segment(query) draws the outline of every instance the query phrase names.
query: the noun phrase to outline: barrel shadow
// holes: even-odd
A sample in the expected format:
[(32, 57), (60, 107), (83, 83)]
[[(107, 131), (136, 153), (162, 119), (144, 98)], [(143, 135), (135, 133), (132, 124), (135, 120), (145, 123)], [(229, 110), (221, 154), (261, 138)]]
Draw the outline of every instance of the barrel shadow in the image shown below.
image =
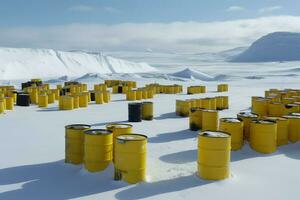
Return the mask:
[(197, 149), (193, 149), (195, 150), (191, 150), (183, 151), (166, 155), (164, 155), (159, 158), (160, 160), (168, 163), (177, 164), (184, 164), (192, 162), (196, 162), (197, 160)]
[(196, 138), (198, 134), (198, 131), (182, 130), (180, 131), (170, 132), (159, 134), (157, 136), (149, 138), (148, 141), (150, 143), (163, 143), (173, 141), (188, 139), (192, 138)]
[[(61, 200), (65, 199), (78, 198), (83, 196), (95, 194), (117, 189), (127, 185), (121, 182), (116, 182), (112, 180), (113, 169), (111, 167), (100, 174), (99, 173), (93, 174), (84, 174), (84, 173), (79, 166), (68, 165), (61, 161), (54, 162), (31, 165), (20, 166), (1, 169), (0, 172), (0, 185), (16, 184), (25, 182), (21, 188), (9, 191), (3, 192), (0, 195), (0, 199), (10, 200), (15, 199), (37, 199), (50, 200), (54, 199)], [(103, 183), (104, 180), (107, 183)]]
[(157, 117), (154, 118), (157, 120), (172, 119), (182, 118), (179, 116), (177, 116), (175, 112), (169, 112), (171, 113), (166, 113), (161, 115)]
[(156, 182), (146, 183), (139, 184), (135, 186), (117, 193), (115, 196), (116, 199), (123, 200), (141, 199), (149, 197), (154, 197), (154, 196), (172, 192), (176, 192), (191, 188), (198, 187), (208, 184), (212, 183), (212, 181), (206, 181), (199, 178), (195, 175), (192, 175), (188, 176), (183, 176), (173, 179), (165, 180)]
[(119, 124), (120, 123), (125, 124), (123, 123), (128, 124), (128, 121), (115, 121), (113, 122), (105, 122), (99, 123), (91, 124), (91, 126), (104, 126), (108, 124)]
[(287, 145), (280, 146), (278, 149), (278, 152), (285, 155), (286, 156), (293, 159), (300, 160), (300, 142), (296, 143), (290, 143)]

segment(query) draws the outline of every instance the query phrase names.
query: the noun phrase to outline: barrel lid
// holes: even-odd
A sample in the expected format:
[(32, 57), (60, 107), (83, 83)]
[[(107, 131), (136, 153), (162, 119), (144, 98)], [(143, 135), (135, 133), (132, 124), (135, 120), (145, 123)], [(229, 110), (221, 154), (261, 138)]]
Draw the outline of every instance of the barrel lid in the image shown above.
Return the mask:
[(153, 104), (153, 102), (149, 101), (144, 101), (146, 102), (142, 102), (142, 104)]
[(286, 108), (290, 108), (300, 106), (297, 104), (286, 104), (285, 106)]
[(281, 117), (265, 117), (265, 120), (269, 120), (274, 122), (279, 121), (285, 121), (288, 119)]
[(83, 124), (73, 124), (65, 126), (66, 129), (71, 129), (80, 130), (87, 129), (91, 127), (91, 125)]
[(289, 115), (295, 116), (299, 116), (300, 118), (300, 113), (290, 113)]
[(147, 140), (147, 136), (145, 135), (140, 134), (136, 134), (132, 133), (133, 134), (125, 134), (117, 136), (116, 140), (117, 138), (117, 140), (126, 141), (136, 141)]
[(110, 131), (106, 129), (91, 129), (84, 131), (85, 134), (92, 135), (105, 135), (112, 134), (112, 131)]
[(121, 128), (130, 128), (133, 126), (130, 124), (121, 124), (115, 123), (117, 124), (107, 124), (106, 127)]
[(242, 121), (237, 118), (221, 118), (221, 121), (231, 123), (239, 123)]
[(277, 123), (271, 120), (266, 120), (268, 119), (264, 120), (253, 120), (252, 123), (263, 124), (272, 124)]
[(225, 138), (230, 137), (230, 135), (224, 132), (218, 131), (205, 131), (198, 134), (201, 136), (206, 137), (221, 138)]
[(128, 105), (139, 105), (143, 104), (139, 102), (136, 102), (132, 103), (128, 103)]
[(239, 112), (237, 116), (240, 117), (254, 118), (259, 116), (258, 115), (254, 113), (250, 112), (240, 112), (240, 114)]
[(218, 111), (217, 110), (205, 109), (204, 108), (203, 112), (208, 112), (217, 113)]

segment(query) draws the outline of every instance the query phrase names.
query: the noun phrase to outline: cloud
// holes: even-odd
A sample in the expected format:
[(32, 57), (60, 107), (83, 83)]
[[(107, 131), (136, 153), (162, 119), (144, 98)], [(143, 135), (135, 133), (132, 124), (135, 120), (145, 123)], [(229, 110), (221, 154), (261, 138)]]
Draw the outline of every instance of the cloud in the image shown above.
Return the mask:
[(76, 12), (89, 12), (94, 10), (95, 9), (91, 6), (87, 5), (75, 5), (70, 7), (69, 6), (68, 10)]
[(267, 13), (275, 11), (282, 9), (282, 7), (280, 6), (271, 6), (273, 7), (268, 7), (259, 9), (259, 12), (262, 13)]
[(292, 16), (278, 16), (274, 17), (264, 17), (253, 19), (213, 22), (208, 23), (196, 22), (151, 23), (127, 23), (111, 25), (95, 24), (73, 24), (61, 26), (41, 27), (14, 27), (0, 28), (0, 46), (21, 47), (48, 48), (67, 50), (77, 49), (93, 51), (112, 51), (116, 50), (127, 51), (144, 51), (149, 48), (155, 51), (190, 52), (207, 52), (218, 51), (243, 46), (247, 46), (260, 37), (271, 32), (280, 31), (300, 32), (300, 17)]
[(245, 8), (240, 6), (231, 6), (226, 10), (229, 12), (234, 12), (241, 11), (245, 10)]
[(113, 7), (107, 6), (103, 8), (105, 9), (104, 10), (112, 14), (119, 14), (122, 12), (120, 10)]

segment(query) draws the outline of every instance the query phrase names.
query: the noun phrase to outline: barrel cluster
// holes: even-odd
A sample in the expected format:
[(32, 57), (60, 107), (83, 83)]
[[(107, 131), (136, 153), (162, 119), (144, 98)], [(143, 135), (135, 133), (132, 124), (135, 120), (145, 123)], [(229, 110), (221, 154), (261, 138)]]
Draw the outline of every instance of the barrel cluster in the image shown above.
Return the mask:
[(152, 90), (153, 90), (155, 94), (175, 94), (182, 93), (183, 91), (183, 87), (184, 86), (175, 84), (173, 85), (165, 85), (154, 83), (150, 84), (148, 84), (144, 87)]
[(215, 97), (211, 97), (195, 99), (181, 100), (176, 100), (176, 115), (178, 116), (187, 117), (190, 115), (192, 107), (193, 108), (197, 108), (213, 110), (221, 110), (228, 109), (229, 107), (229, 100), (228, 96), (219, 96)]
[(13, 110), (14, 108), (14, 103), (16, 102), (17, 98), (17, 93), (14, 87), (15, 86), (0, 86), (0, 114), (4, 113), (6, 109), (7, 110)]
[(197, 94), (206, 93), (206, 86), (202, 86), (201, 85), (197, 86), (191, 86), (187, 87), (187, 94)]
[(132, 125), (128, 124), (107, 124), (105, 129), (92, 129), (90, 125), (82, 124), (74, 124), (65, 126), (65, 162), (76, 165), (82, 164), (87, 171), (92, 172), (100, 172), (105, 170), (112, 162), (115, 170), (114, 175), (114, 180), (122, 180), (128, 183), (133, 184), (146, 180), (146, 162), (147, 140), (147, 136), (139, 134), (132, 133)]
[(217, 87), (217, 92), (228, 92), (229, 88), (228, 84), (218, 84)]

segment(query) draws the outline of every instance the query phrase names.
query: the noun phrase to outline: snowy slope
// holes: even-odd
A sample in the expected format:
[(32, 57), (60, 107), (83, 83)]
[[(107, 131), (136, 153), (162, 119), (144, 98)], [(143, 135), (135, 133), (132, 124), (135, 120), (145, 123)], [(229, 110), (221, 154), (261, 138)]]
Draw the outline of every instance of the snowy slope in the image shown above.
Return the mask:
[(152, 72), (156, 69), (145, 63), (136, 63), (107, 56), (100, 54), (91, 54), (83, 52), (69, 52), (57, 51), (49, 49), (36, 49), (14, 48), (0, 48), (0, 80), (28, 79), (34, 77), (39, 77), (43, 78), (48, 77), (60, 77), (65, 75), (73, 77), (78, 77), (88, 73), (98, 73), (102, 74), (117, 73), (129, 73)]
[(274, 32), (276, 33), (271, 33), (261, 38), (256, 41), (245, 51), (231, 60), (234, 62), (261, 62), (284, 61), (293, 61), (300, 60), (300, 33), (280, 32)]

